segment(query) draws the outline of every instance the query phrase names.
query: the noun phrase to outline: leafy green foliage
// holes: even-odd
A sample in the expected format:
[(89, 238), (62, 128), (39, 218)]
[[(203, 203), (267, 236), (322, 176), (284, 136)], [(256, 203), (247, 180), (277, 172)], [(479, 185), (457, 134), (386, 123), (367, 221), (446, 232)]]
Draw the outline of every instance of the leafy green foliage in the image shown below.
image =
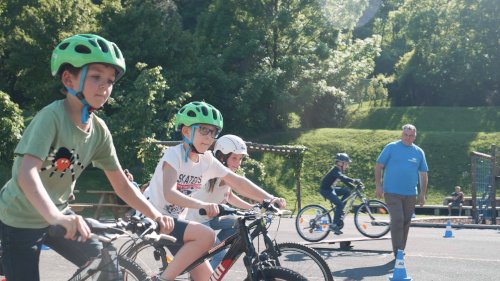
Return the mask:
[(0, 143), (0, 163), (5, 165), (6, 164), (11, 164), (13, 159), (13, 153), (14, 149), (21, 137), (22, 131), (24, 127), (23, 119), (22, 115), (22, 111), (16, 103), (11, 100), (9, 95), (1, 91), (0, 92), (0, 128), (2, 128), (0, 131), (0, 139), (2, 140)]
[(139, 150), (137, 155), (137, 159), (141, 162), (143, 169), (143, 183), (151, 179), (154, 173), (156, 167), (159, 161), (163, 154), (163, 151), (168, 148), (167, 146), (156, 144), (157, 140), (153, 138), (144, 138), (138, 146)]
[[(106, 112), (106, 120), (114, 138), (114, 143), (121, 160), (125, 166), (135, 167), (141, 164), (137, 162), (137, 157), (140, 148), (145, 138), (158, 136), (162, 138), (168, 138), (171, 134), (173, 130), (173, 118), (175, 114), (189, 96), (189, 93), (181, 93), (176, 96), (171, 96), (167, 94), (168, 86), (164, 78), (161, 74), (161, 67), (150, 68), (149, 70), (145, 64), (138, 64), (137, 69), (141, 72), (133, 84), (128, 83), (113, 93), (115, 97), (114, 101), (110, 102)], [(136, 173), (138, 178), (142, 176)]]
[[(350, 99), (354, 89), (360, 88), (363, 80), (370, 74), (374, 67), (374, 60), (378, 53), (380, 39), (376, 36), (360, 40), (352, 40), (349, 32), (341, 33), (329, 21), (332, 17), (325, 17), (323, 2), (309, 1), (290, 1), (286, 2), (274, 1), (245, 2), (230, 0), (219, 0), (213, 2), (205, 13), (201, 15), (198, 28), (195, 35), (198, 41), (199, 56), (205, 58), (199, 69), (196, 84), (199, 88), (193, 92), (193, 96), (211, 101), (226, 115), (230, 116), (226, 123), (229, 130), (240, 131), (243, 125), (246, 129), (242, 134), (250, 134), (263, 130), (268, 131), (285, 128), (290, 122), (289, 116), (307, 114), (303, 126), (314, 126), (336, 125), (343, 119), (345, 103)], [(353, 19), (360, 16), (356, 9), (346, 9), (345, 13), (354, 12)], [(346, 15), (334, 14), (338, 20), (346, 19)], [(317, 119), (325, 121), (319, 125), (312, 121)]]
[(500, 99), (498, 93), (500, 78), (497, 70), (500, 53), (498, 46), (498, 15), (500, 11), (500, 1), (474, 1), (452, 0), (443, 5), (441, 1), (423, 0), (410, 0), (405, 2), (398, 9), (389, 13), (386, 24), (378, 27), (386, 29), (377, 31), (386, 33), (384, 48), (389, 50), (384, 54), (391, 54), (394, 63), (400, 58), (395, 68), (396, 82), (391, 89), (391, 99), (395, 105), (430, 105), (471, 106), (500, 105)]
[(20, 103), (22, 107), (37, 110), (44, 106), (58, 97), (62, 97), (57, 89), (57, 83), (50, 75), (50, 59), (53, 48), (64, 38), (77, 33), (95, 32), (97, 27), (95, 16), (98, 12), (98, 7), (94, 5), (89, 5), (88, 1), (64, 1), (43, 0), (39, 1), (6, 1), (2, 16), (3, 20), (0, 21), (0, 29), (5, 41), (4, 51), (0, 53), (0, 89), (6, 89), (16, 102)]
[(246, 177), (256, 184), (260, 186), (264, 185), (265, 176), (266, 178), (266, 173), (264, 164), (249, 157), (246, 157), (244, 161), (243, 161), (240, 169), (241, 171), (241, 175)]

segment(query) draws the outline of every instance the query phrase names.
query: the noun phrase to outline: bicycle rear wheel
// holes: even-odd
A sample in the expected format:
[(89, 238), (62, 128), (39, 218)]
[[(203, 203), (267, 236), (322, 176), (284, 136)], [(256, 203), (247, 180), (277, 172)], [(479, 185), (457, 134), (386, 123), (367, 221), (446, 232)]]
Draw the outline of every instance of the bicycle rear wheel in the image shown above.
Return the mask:
[(332, 222), (331, 216), (327, 210), (323, 207), (319, 205), (308, 205), (300, 210), (296, 217), (295, 226), (298, 233), (304, 240), (311, 242), (317, 242), (322, 240), (328, 235), (330, 231), (329, 226)]
[(368, 200), (366, 204), (360, 205), (355, 212), (354, 219), (355, 225), (359, 232), (363, 235), (367, 237), (374, 238), (378, 238), (383, 236), (390, 231), (390, 215), (389, 210), (386, 204), (378, 200)]
[(329, 281), (333, 281), (332, 273), (328, 265), (318, 252), (311, 248), (297, 243), (289, 242), (276, 244), (277, 248), (281, 254), (278, 259), (276, 265), (298, 272), (310, 281), (318, 281), (322, 280)]

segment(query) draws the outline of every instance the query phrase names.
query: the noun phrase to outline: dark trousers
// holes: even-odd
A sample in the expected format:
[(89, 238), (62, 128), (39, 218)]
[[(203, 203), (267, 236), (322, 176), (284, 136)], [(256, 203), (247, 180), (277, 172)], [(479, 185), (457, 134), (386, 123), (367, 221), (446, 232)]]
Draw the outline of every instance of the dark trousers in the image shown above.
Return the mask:
[(53, 238), (47, 236), (47, 228), (36, 229), (16, 228), (3, 224), (0, 220), (0, 233), (2, 250), (3, 250), (2, 262), (6, 279), (10, 281), (36, 281), (40, 280), (39, 269), (39, 261), (42, 244), (45, 244), (65, 258), (79, 267), (84, 265), (93, 258), (98, 256), (102, 250), (102, 245), (99, 241), (90, 239), (83, 243), (62, 238)]
[(405, 249), (409, 232), (410, 225), (411, 223), (411, 219), (415, 209), (416, 199), (416, 195), (409, 196), (401, 195), (390, 193), (385, 193), (384, 195), (386, 203), (389, 209), (391, 222), (391, 235), (392, 241), (393, 251), (396, 256), (398, 249), (403, 250)]
[[(333, 190), (331, 189), (320, 189), (320, 194), (326, 199), (333, 203), (336, 207), (335, 209), (333, 222), (336, 224), (340, 221), (344, 207), (345, 207), (343, 202), (342, 202), (346, 197), (350, 195), (350, 190), (346, 188), (338, 188)], [(340, 199), (339, 196), (343, 196)]]

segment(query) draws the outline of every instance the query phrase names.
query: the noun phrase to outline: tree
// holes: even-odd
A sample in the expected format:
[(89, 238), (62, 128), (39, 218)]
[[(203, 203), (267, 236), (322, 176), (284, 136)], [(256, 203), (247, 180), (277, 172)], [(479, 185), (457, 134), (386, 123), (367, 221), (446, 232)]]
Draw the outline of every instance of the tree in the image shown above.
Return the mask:
[(7, 93), (0, 91), (0, 129), (0, 139), (2, 140), (0, 143), (0, 166), (10, 166), (12, 163), (14, 149), (21, 137), (24, 126), (22, 114), (22, 111), (16, 103), (12, 101), (10, 97)]
[(68, 1), (41, 0), (39, 1), (4, 1), (0, 23), (0, 34), (4, 34), (5, 45), (0, 53), (0, 88), (9, 92), (12, 98), (24, 108), (29, 108), (33, 110), (37, 110), (59, 97), (58, 84), (50, 75), (50, 59), (53, 48), (64, 38), (77, 33), (91, 32), (96, 30), (95, 14), (98, 13), (98, 6), (90, 4), (86, 1)]
[(499, 33), (498, 29), (500, 9), (500, 1), (476, 1), (452, 0), (445, 2), (425, 0), (420, 1), (408, 0), (394, 12), (389, 13), (388, 33), (393, 33), (392, 41), (383, 47), (398, 50), (402, 57), (397, 64), (395, 82), (391, 87), (390, 97), (395, 105), (441, 105), (464, 106), (499, 105), (500, 101), (498, 92), (500, 80), (500, 75), (497, 70), (500, 54), (498, 46)]
[(132, 167), (136, 167), (142, 165), (138, 161), (138, 155), (141, 145), (145, 139), (159, 137), (163, 139), (172, 137), (174, 115), (190, 95), (187, 93), (180, 93), (175, 96), (171, 96), (168, 92), (168, 86), (164, 78), (161, 73), (161, 67), (147, 68), (147, 64), (138, 64), (136, 67), (139, 74), (134, 83), (127, 83), (114, 91), (113, 94), (114, 98), (105, 109), (106, 116), (104, 117), (114, 138), (114, 143), (122, 163), (127, 166)]
[(120, 46), (129, 67), (125, 79), (135, 80), (139, 74), (134, 66), (138, 63), (144, 63), (151, 67), (162, 66), (162, 75), (169, 81), (169, 92), (174, 96), (179, 92), (188, 92), (192, 84), (193, 70), (197, 63), (195, 53), (193, 39), (190, 33), (183, 30), (182, 25), (182, 20), (179, 15), (175, 3), (171, 0), (131, 0), (115, 6), (109, 5), (103, 8), (103, 12), (98, 18), (102, 26), (102, 33), (110, 38)]
[[(325, 91), (322, 83), (326, 82), (326, 87), (334, 87), (350, 96), (358, 84), (371, 73), (377, 53), (379, 40), (375, 38), (353, 41), (349, 30), (343, 32), (338, 28), (353, 27), (356, 21), (350, 25), (341, 21), (349, 13), (354, 13), (353, 20), (362, 16), (358, 9), (344, 9), (345, 14), (330, 13), (337, 21), (333, 21), (324, 12), (324, 4), (332, 1), (280, 1), (276, 0), (243, 2), (231, 0), (217, 0), (210, 5), (208, 11), (201, 16), (196, 34), (198, 41), (199, 57), (205, 58), (199, 69), (198, 78), (193, 95), (212, 102), (221, 109), (225, 116), (231, 116), (227, 123), (230, 130), (238, 131), (242, 127), (247, 128), (243, 134), (260, 131), (269, 131), (285, 128), (292, 114), (302, 115), (306, 107), (309, 113), (314, 114), (314, 101), (347, 102), (349, 99), (320, 99), (324, 95), (329, 95), (330, 91)], [(353, 54), (353, 60), (344, 59)], [(348, 6), (349, 0), (341, 3)], [(336, 104), (331, 104), (331, 108), (337, 108)], [(360, 59), (359, 63), (354, 59)]]

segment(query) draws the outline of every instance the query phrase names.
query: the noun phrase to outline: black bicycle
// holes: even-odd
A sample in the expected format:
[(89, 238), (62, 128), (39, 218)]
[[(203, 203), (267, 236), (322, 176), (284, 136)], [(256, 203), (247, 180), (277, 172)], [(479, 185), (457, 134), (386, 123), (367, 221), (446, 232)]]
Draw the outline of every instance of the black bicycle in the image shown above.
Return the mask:
[[(139, 281), (150, 280), (148, 274), (136, 263), (125, 256), (118, 254), (118, 250), (114, 247), (113, 242), (122, 237), (132, 237), (132, 234), (127, 230), (140, 228), (143, 225), (155, 224), (152, 220), (146, 218), (141, 220), (126, 222), (122, 221), (106, 224), (90, 218), (85, 218), (92, 232), (91, 237), (97, 239), (102, 242), (103, 248), (100, 255), (94, 259), (87, 265), (77, 270), (73, 276), (68, 281), (86, 280), (111, 281), (132, 281), (136, 280)], [(174, 237), (154, 232), (150, 233), (145, 233), (141, 235), (140, 239), (144, 241), (153, 241), (164, 240), (171, 241), (171, 243), (177, 241)], [(65, 234), (65, 229), (61, 226), (58, 225), (54, 226), (49, 226), (48, 235), (55, 237), (63, 237)]]
[[(363, 194), (364, 186), (362, 182), (357, 182), (353, 191), (348, 197), (343, 200), (345, 213), (338, 226), (341, 230), (344, 225), (344, 217), (354, 209), (354, 223), (358, 231), (364, 236), (372, 238), (378, 238), (383, 236), (390, 231), (390, 215), (388, 207), (384, 202), (377, 200), (370, 200)], [(319, 205), (314, 204), (305, 206), (298, 212), (295, 223), (296, 229), (299, 235), (307, 241), (314, 242), (320, 241), (327, 237), (330, 231), (330, 226), (332, 223), (332, 215), (335, 209), (335, 206), (332, 202), (330, 211)], [(359, 205), (354, 205), (357, 199), (361, 201)]]
[[(226, 215), (234, 215), (238, 217), (236, 224), (237, 233), (229, 237), (190, 265), (182, 274), (188, 272), (205, 260), (211, 258), (216, 254), (224, 249), (228, 250), (221, 263), (214, 271), (211, 280), (222, 280), (231, 267), (241, 255), (245, 254), (243, 260), (247, 273), (246, 280), (334, 280), (329, 267), (320, 255), (312, 249), (296, 243), (277, 243), (268, 236), (266, 226), (268, 216), (259, 210), (243, 211), (237, 210), (224, 205), (219, 205), (221, 219)], [(170, 242), (160, 241), (156, 242), (146, 241), (139, 242), (127, 247), (127, 256), (139, 264), (151, 275), (158, 274), (164, 271), (172, 259), (167, 247)], [(252, 241), (259, 236), (263, 237), (266, 249), (259, 254)], [(260, 206), (267, 210), (280, 211), (266, 202)], [(292, 269), (300, 270), (300, 275)], [(248, 226), (246, 221), (252, 221)], [(202, 214), (205, 210), (199, 210)]]

